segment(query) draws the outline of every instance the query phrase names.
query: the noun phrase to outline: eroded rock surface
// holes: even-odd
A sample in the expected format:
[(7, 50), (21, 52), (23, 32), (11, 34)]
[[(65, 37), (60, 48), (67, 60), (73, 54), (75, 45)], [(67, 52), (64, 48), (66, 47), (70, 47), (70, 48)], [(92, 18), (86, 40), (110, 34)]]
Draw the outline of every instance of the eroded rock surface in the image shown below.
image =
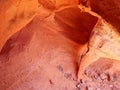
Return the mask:
[(13, 0), (15, 1), (9, 0), (1, 0), (0, 3), (0, 12), (1, 10), (0, 15), (0, 52), (3, 46), (6, 42), (13, 34), (17, 32), (30, 22), (34, 17), (37, 11), (38, 7), (38, 1), (36, 0)]
[(87, 67), (86, 68), (84, 71), (84, 73), (85, 75), (83, 80), (83, 76), (80, 80), (80, 81), (77, 86), (80, 90), (118, 90), (120, 89), (119, 85), (120, 85), (119, 81), (120, 83), (120, 71), (119, 66), (120, 62), (119, 60), (115, 60), (107, 58), (99, 58), (99, 59), (92, 63)]
[(118, 81), (114, 79), (113, 81), (110, 79), (114, 77), (115, 73), (118, 73), (119, 75), (119, 66), (120, 60), (119, 62), (120, 57), (119, 55), (119, 51), (120, 45), (119, 47), (120, 39), (119, 34), (115, 29), (115, 28), (110, 25), (106, 22), (102, 20), (100, 20), (96, 25), (93, 30), (91, 34), (91, 36), (87, 46), (88, 48), (87, 52), (85, 53), (81, 60), (78, 76), (78, 80), (80, 80), (80, 83), (78, 85), (78, 89), (83, 90), (115, 90), (119, 90), (119, 78), (120, 80), (119, 76), (115, 77), (118, 79)]
[[(115, 1), (111, 0), (100, 0), (98, 4), (96, 0), (14, 0), (16, 1), (8, 0), (0, 0), (0, 9), (2, 12), (0, 15), (1, 24), (0, 25), (0, 46), (2, 49), (0, 53), (0, 90), (119, 90), (120, 88), (120, 45), (119, 47), (120, 42), (119, 23), (119, 17), (117, 17), (119, 9), (118, 0)], [(114, 6), (109, 9), (113, 11), (108, 10), (111, 4)], [(81, 3), (83, 5), (77, 5)], [(98, 13), (94, 13), (94, 11)]]

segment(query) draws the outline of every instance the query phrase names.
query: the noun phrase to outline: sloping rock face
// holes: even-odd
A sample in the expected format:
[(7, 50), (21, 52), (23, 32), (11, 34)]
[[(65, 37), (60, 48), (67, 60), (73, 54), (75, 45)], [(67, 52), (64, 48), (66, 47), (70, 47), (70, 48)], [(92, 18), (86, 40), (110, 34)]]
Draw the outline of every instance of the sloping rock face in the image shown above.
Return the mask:
[[(118, 13), (116, 8), (111, 8), (111, 10), (114, 10), (113, 13), (109, 11), (106, 11), (112, 2), (118, 2), (115, 7), (118, 7), (119, 0), (114, 1), (106, 0), (100, 0), (98, 4), (96, 0), (16, 0), (16, 2), (11, 0), (7, 1), (1, 0), (0, 3), (0, 11), (1, 9), (0, 18), (1, 22), (0, 27), (0, 46), (1, 50), (0, 55), (0, 90), (119, 90), (120, 88), (120, 48), (119, 43), (120, 45), (119, 22), (119, 17), (113, 16)], [(103, 9), (101, 2), (108, 3)], [(94, 13), (97, 12), (98, 14)]]
[[(78, 88), (81, 90), (87, 89), (96, 90), (118, 90), (120, 89), (119, 84), (119, 65), (120, 64), (119, 57), (120, 59), (119, 52), (120, 52), (119, 49), (120, 47), (118, 46), (120, 42), (119, 39), (120, 41), (119, 33), (118, 33), (114, 30), (113, 32), (113, 27), (112, 27), (103, 21), (100, 20), (96, 25), (93, 30), (91, 34), (91, 36), (87, 46), (88, 48), (87, 52), (85, 53), (81, 60), (78, 76), (78, 78), (80, 81), (78, 85)], [(116, 77), (116, 81), (115, 79)]]
[(6, 41), (15, 33), (21, 29), (26, 25), (33, 19), (38, 8), (38, 1), (36, 0), (24, 0), (26, 1), (22, 0), (14, 0), (16, 1), (8, 0), (1, 0), (0, 3), (0, 22), (1, 20), (0, 25), (0, 52), (2, 48)]

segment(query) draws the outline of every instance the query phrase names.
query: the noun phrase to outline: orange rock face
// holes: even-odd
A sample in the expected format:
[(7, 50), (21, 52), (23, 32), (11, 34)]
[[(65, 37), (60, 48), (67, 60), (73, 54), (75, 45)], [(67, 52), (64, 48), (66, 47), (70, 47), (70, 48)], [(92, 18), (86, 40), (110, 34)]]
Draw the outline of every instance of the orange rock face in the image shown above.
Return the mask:
[[(97, 2), (97, 0), (14, 0), (16, 1), (8, 0), (0, 0), (0, 18), (1, 22), (0, 27), (0, 72), (0, 90), (119, 90), (120, 88), (120, 48), (119, 44), (120, 44), (119, 24), (119, 17), (115, 16), (119, 14), (119, 0), (115, 1), (111, 0), (102, 0)], [(110, 8), (113, 12), (108, 10), (111, 4), (117, 8)], [(107, 3), (107, 5), (103, 5)], [(118, 13), (116, 10), (118, 9)]]
[(1, 50), (1, 49), (10, 36), (11, 36), (15, 33), (21, 29), (32, 20), (35, 15), (36, 12), (38, 8), (38, 1), (36, 0), (24, 0), (26, 1), (22, 0), (16, 0), (14, 1), (10, 0), (6, 1), (2, 0), (0, 2), (0, 11), (1, 9), (0, 16), (0, 21), (1, 19), (0, 26), (0, 52)]

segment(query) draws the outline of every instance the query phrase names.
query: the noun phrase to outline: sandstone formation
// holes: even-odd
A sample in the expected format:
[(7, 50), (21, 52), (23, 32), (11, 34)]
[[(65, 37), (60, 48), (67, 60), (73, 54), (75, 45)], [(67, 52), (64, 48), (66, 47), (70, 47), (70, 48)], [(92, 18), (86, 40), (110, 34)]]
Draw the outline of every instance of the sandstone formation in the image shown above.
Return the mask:
[(3, 46), (10, 36), (14, 35), (13, 34), (21, 29), (32, 20), (35, 15), (36, 12), (38, 7), (38, 1), (36, 0), (16, 0), (12, 1), (14, 0), (10, 0), (4, 1), (6, 0), (1, 0), (0, 3), (0, 22), (1, 20), (0, 25), (0, 50), (1, 50)]
[(120, 90), (120, 45), (119, 14), (119, 0), (80, 0), (13, 0), (0, 0), (0, 21), (0, 64), (0, 90)]

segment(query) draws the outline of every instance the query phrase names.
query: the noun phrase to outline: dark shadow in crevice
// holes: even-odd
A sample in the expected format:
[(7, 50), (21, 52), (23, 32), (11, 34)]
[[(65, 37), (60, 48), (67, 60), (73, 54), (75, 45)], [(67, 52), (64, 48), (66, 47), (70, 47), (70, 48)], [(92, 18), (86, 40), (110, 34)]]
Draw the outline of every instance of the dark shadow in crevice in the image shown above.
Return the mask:
[(25, 48), (30, 42), (34, 33), (32, 33), (34, 32), (30, 30), (30, 23), (26, 26), (28, 27), (26, 27), (12, 35), (7, 41), (3, 47), (0, 53), (0, 61), (4, 59), (4, 61), (8, 61), (11, 54), (12, 51), (12, 54), (17, 55), (21, 52), (22, 52), (26, 49)]
[(59, 25), (59, 26), (63, 28), (62, 29), (61, 31), (57, 31), (59, 32), (66, 37), (75, 42), (79, 44), (84, 44), (89, 40), (90, 34), (93, 28), (97, 22), (98, 18), (86, 12), (81, 12), (80, 8), (79, 8), (76, 6), (72, 7), (66, 8), (62, 10), (55, 13), (55, 19)]
[(120, 16), (119, 18), (120, 13), (120, 9), (119, 4), (120, 6), (120, 1), (118, 0), (90, 0), (90, 6), (92, 10), (93, 11), (97, 13), (103, 17), (107, 22), (111, 24), (116, 28), (119, 33), (120, 33), (120, 24), (119, 26), (120, 20)]

